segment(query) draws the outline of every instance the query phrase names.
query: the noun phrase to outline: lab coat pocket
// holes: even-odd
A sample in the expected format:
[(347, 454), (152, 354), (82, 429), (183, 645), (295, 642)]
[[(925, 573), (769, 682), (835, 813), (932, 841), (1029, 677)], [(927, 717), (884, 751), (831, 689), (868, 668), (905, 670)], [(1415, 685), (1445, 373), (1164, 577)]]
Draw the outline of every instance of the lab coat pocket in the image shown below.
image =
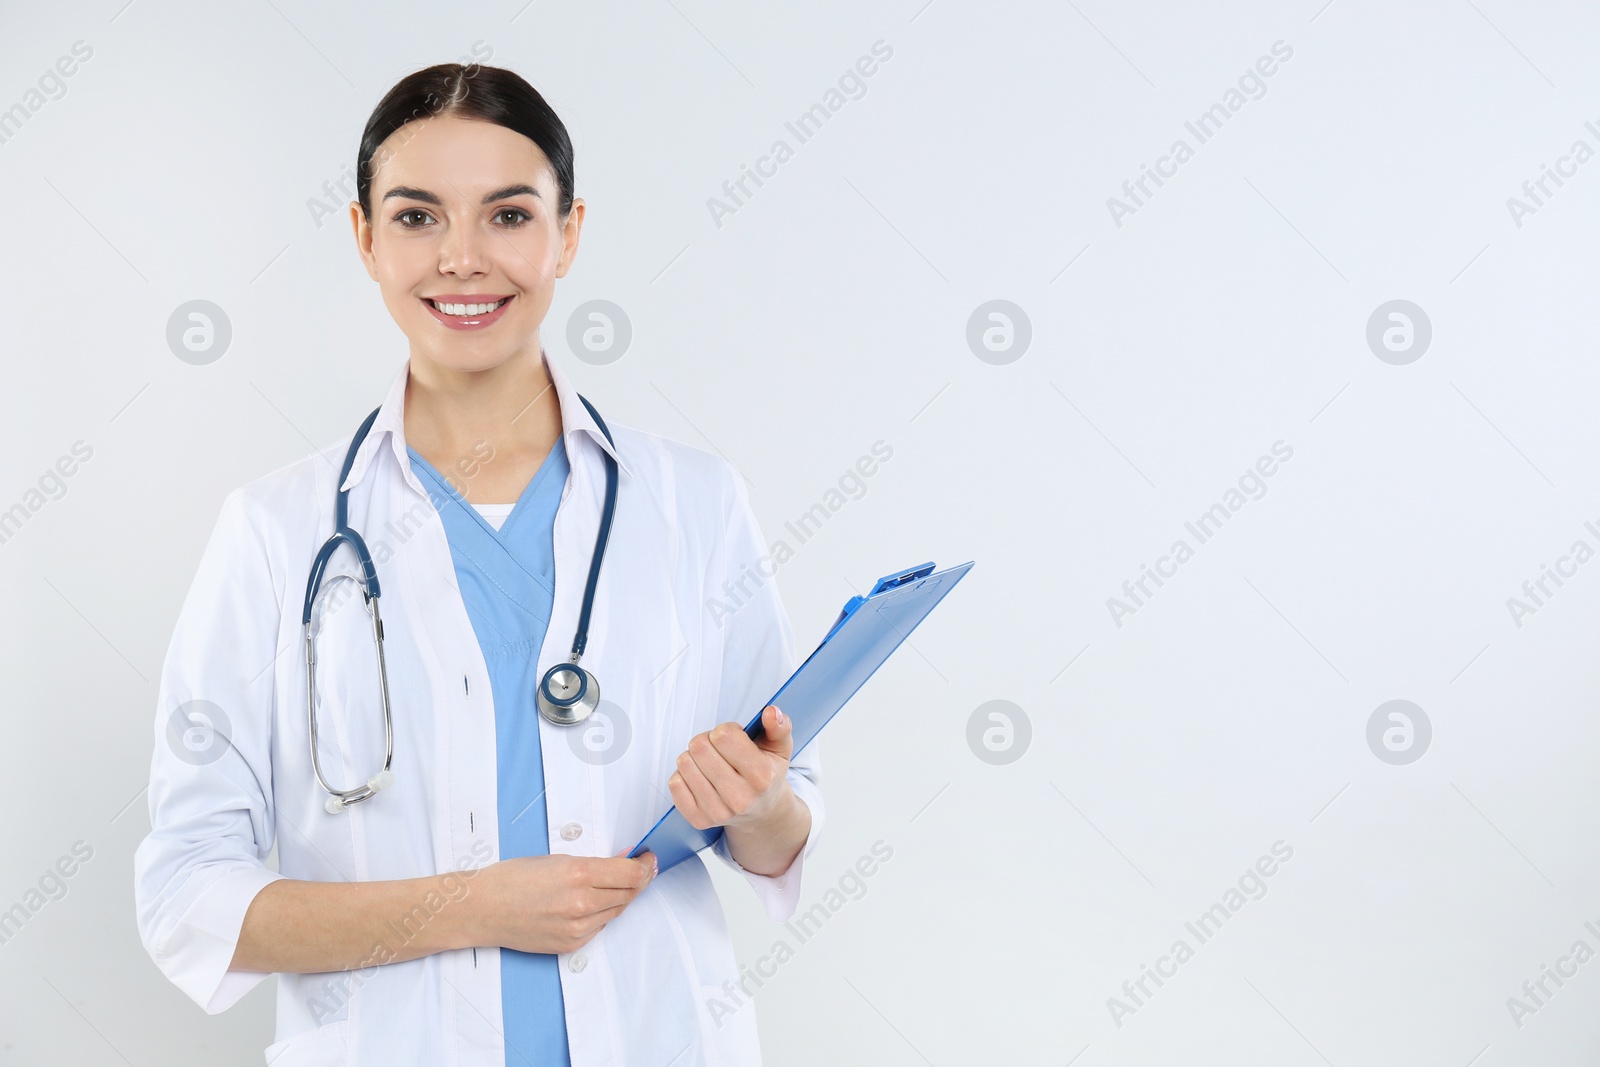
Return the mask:
[(265, 1062), (271, 1067), (344, 1067), (349, 1063), (350, 1019), (344, 1019), (325, 1024), (269, 1046), (265, 1051)]

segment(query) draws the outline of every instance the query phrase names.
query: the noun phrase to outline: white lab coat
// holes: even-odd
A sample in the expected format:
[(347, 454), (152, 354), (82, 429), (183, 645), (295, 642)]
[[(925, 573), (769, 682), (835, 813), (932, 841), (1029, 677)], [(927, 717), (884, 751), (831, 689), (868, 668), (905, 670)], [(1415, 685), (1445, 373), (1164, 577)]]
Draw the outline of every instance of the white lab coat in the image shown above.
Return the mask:
[[(443, 524), (408, 460), (402, 426), (408, 363), (397, 374), (347, 479), (350, 520), (377, 560), (395, 735), (394, 786), (338, 815), (328, 814), (309, 762), (301, 610), (309, 564), (332, 530), (337, 472), (352, 436), (229, 493), (178, 620), (160, 681), (149, 803), (152, 830), (134, 856), (137, 919), (144, 946), (167, 977), (211, 1014), (224, 1011), (266, 975), (227, 971), (247, 907), (258, 890), (279, 877), (328, 881), (402, 879), (478, 867), (498, 860), (495, 718), (488, 671), (459, 591)], [(615, 521), (597, 589), (584, 664), (600, 679), (604, 698), (626, 715), (631, 739), (619, 758), (579, 759), (566, 729), (540, 720), (550, 853), (608, 857), (635, 842), (671, 804), (664, 785), (691, 736), (722, 721), (746, 721), (797, 666), (793, 637), (741, 476), (721, 457), (609, 420), (620, 465)], [(754, 1010), (742, 995), (728, 930), (707, 871), (698, 857), (664, 873), (589, 944), (559, 961), (573, 1067), (759, 1063)], [(462, 1067), (503, 1067), (499, 949), (478, 947), (344, 972), (280, 976), (272, 1067), (407, 1063)], [(554, 361), (545, 358), (559, 401), (571, 471), (554, 524), (555, 599), (538, 671), (568, 658), (603, 501), (605, 439)], [(323, 773), (339, 788), (359, 784), (383, 764), (382, 718), (370, 631), (330, 626), (318, 648)], [(812, 814), (810, 837), (789, 872), (771, 878), (743, 872), (775, 922), (790, 918), (800, 894), (800, 871), (823, 821), (815, 743), (794, 757), (788, 781)], [(184, 706), (221, 708), (216, 748), (171, 719)], [(351, 554), (342, 548), (331, 571), (354, 572)], [(445, 902), (431, 901), (416, 915), (419, 923)], [(276, 842), (279, 870), (265, 865)]]

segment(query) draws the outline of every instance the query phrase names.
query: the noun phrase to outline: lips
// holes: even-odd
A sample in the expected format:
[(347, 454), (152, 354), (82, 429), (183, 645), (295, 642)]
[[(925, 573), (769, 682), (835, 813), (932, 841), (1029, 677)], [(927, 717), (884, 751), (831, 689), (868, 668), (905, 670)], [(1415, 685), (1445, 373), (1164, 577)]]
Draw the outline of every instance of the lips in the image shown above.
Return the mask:
[(445, 294), (421, 299), (435, 319), (450, 328), (461, 330), (481, 329), (491, 325), (501, 317), (515, 296), (510, 295), (483, 294)]

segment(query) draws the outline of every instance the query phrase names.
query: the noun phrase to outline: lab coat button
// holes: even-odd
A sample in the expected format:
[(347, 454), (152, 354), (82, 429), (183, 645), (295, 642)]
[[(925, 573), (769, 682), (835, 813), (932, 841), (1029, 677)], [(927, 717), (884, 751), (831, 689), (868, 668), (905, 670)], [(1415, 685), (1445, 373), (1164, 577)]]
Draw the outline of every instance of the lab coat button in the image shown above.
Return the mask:
[(572, 822), (564, 825), (560, 830), (560, 834), (563, 840), (570, 842), (575, 840), (581, 836), (583, 832), (582, 826), (576, 822)]
[(580, 973), (587, 967), (587, 960), (585, 954), (579, 953), (571, 957), (569, 964), (570, 970), (574, 973)]

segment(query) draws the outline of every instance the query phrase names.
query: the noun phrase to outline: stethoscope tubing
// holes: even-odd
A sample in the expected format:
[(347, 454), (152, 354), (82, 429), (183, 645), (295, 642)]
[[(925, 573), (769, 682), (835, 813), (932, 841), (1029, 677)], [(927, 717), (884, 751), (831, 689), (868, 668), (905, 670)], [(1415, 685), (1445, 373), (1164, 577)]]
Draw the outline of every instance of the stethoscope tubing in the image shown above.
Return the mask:
[[(381, 410), (381, 406), (367, 416), (350, 442), (338, 479), (335, 512), (335, 529), (316, 555), (308, 578), (302, 613), (307, 687), (308, 741), (313, 772), (319, 784), (329, 795), (324, 807), (332, 814), (370, 798), (393, 782), (394, 729), (379, 601), (381, 593), (375, 563), (361, 535), (348, 522), (348, 492), (344, 487), (361, 445)], [(316, 703), (316, 661), (313, 618), (316, 599), (322, 587), (325, 571), (338, 547), (348, 544), (357, 556), (362, 571), (359, 581), (370, 620), (378, 664), (386, 749), (383, 768), (364, 783), (349, 789), (339, 789), (328, 781), (320, 765)], [(542, 716), (556, 725), (571, 725), (586, 719), (598, 705), (599, 685), (593, 674), (577, 664), (585, 650), (598, 580), (614, 517), (619, 468), (615, 458), (607, 453), (605, 497), (569, 662), (555, 665), (541, 679), (536, 699)], [(558, 677), (577, 674), (576, 694), (563, 697), (551, 691)], [(579, 398), (614, 450), (616, 444), (608, 427), (593, 405), (580, 394)]]

